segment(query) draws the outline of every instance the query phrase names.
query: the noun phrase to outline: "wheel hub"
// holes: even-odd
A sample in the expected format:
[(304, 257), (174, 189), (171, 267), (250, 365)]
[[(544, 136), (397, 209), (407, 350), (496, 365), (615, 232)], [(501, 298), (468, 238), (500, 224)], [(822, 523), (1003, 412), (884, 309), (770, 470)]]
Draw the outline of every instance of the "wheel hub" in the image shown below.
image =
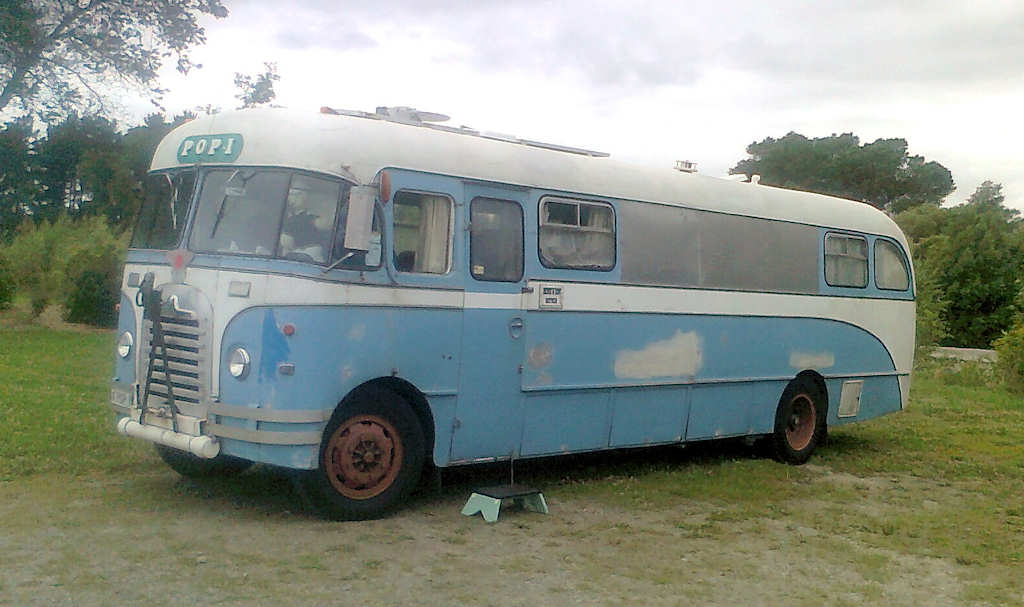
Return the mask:
[(330, 437), (325, 453), (325, 464), (331, 484), (344, 496), (354, 499), (369, 499), (387, 490), (395, 480), (402, 465), (402, 446), (398, 433), (389, 421), (379, 416), (359, 415), (344, 422)]
[(799, 394), (790, 401), (790, 413), (786, 427), (786, 438), (791, 448), (796, 451), (804, 450), (811, 442), (814, 434), (816, 422), (816, 412), (813, 400), (807, 394)]

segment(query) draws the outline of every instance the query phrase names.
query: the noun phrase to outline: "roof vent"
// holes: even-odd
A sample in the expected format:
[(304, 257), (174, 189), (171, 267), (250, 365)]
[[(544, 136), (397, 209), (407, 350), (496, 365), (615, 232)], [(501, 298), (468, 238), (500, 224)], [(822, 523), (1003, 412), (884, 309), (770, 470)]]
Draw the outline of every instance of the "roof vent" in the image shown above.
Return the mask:
[(434, 124), (450, 120), (447, 115), (431, 112), (427, 112), (404, 106), (379, 106), (371, 113), (354, 110), (337, 109), (322, 105), (320, 109), (321, 114), (338, 115), (379, 120), (409, 125), (423, 127), (435, 130), (477, 137), (532, 147), (593, 157), (608, 157), (608, 153), (519, 138), (512, 135), (489, 132), (481, 132), (466, 126), (454, 127), (441, 124)]
[(677, 160), (675, 164), (675, 169), (682, 172), (689, 173), (697, 173), (697, 167), (696, 162), (691, 161), (687, 160)]

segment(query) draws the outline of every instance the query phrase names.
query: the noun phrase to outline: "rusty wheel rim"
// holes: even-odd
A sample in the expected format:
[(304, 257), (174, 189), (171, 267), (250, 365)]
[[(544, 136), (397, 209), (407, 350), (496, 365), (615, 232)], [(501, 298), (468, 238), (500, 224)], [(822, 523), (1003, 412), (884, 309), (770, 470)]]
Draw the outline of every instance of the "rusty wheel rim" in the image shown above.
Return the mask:
[(813, 401), (807, 394), (801, 394), (794, 397), (790, 402), (788, 417), (786, 421), (786, 433), (787, 441), (793, 450), (800, 451), (806, 448), (812, 440), (816, 423), (816, 409)]
[(324, 453), (324, 462), (327, 475), (332, 485), (340, 494), (351, 499), (362, 500), (373, 498), (387, 490), (398, 476), (402, 466), (403, 448), (399, 434), (391, 422), (377, 415), (358, 415), (347, 420), (331, 435)]

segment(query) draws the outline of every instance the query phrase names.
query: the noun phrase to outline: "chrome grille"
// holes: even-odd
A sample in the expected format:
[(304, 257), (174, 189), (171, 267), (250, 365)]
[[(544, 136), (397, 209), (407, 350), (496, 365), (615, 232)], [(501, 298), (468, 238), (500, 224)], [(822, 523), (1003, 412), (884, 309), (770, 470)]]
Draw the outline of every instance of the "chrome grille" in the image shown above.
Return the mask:
[(154, 357), (148, 404), (149, 408), (158, 409), (169, 404), (168, 382), (173, 390), (174, 401), (179, 407), (199, 404), (203, 398), (205, 349), (199, 321), (192, 319), (162, 316), (161, 320), (167, 357), (166, 366), (162, 348), (153, 346), (153, 326), (151, 321), (146, 321), (149, 347), (154, 349), (153, 353)]

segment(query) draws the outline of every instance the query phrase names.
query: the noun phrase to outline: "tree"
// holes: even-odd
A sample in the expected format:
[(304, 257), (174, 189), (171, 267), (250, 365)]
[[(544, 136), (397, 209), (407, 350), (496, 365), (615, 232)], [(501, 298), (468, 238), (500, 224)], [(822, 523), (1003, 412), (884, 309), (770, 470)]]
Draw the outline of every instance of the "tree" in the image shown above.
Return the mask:
[(265, 69), (263, 73), (253, 76), (235, 73), (234, 84), (240, 90), (236, 97), (243, 103), (240, 109), (253, 107), (270, 103), (276, 96), (273, 83), (280, 80), (277, 71), (277, 63), (264, 62)]
[(204, 14), (222, 18), (228, 15), (220, 0), (149, 0), (142, 2), (131, 0), (5, 0), (0, 6), (0, 112), (7, 110), (49, 118), (66, 115), (70, 111), (105, 108), (108, 99), (102, 90), (108, 81), (117, 81), (136, 87), (148, 87), (155, 99), (162, 91), (152, 86), (165, 59), (175, 57), (178, 70), (185, 73), (194, 66), (187, 53), (190, 48), (205, 41), (205, 33), (197, 19)]
[(86, 184), (82, 170), (82, 160), (92, 157), (94, 164), (98, 155), (119, 153), (121, 138), (114, 123), (97, 116), (80, 117), (72, 115), (59, 123), (49, 126), (45, 138), (36, 144), (36, 161), (41, 173), (39, 178), (43, 189), (32, 212), (38, 217), (52, 219), (62, 212), (78, 215), (94, 197), (96, 192), (89, 185), (95, 187), (98, 182), (94, 174), (92, 184)]
[(1021, 290), (1020, 274), (1024, 266), (1024, 230), (1018, 212), (1005, 206), (1000, 184), (985, 181), (965, 203), (949, 209), (922, 206), (900, 213), (896, 219), (912, 243), (920, 291), (922, 277), (935, 283), (939, 305), (936, 309), (949, 336), (942, 342), (948, 345), (986, 348), (1012, 324), (1017, 307), (1015, 301)]
[(22, 218), (26, 210), (33, 204), (37, 191), (33, 176), (31, 145), (32, 129), (28, 120), (19, 120), (6, 125), (0, 132), (0, 242), (9, 237)]
[(937, 205), (955, 188), (949, 169), (934, 161), (926, 162), (922, 156), (909, 156), (905, 139), (879, 139), (872, 143), (861, 145), (858, 137), (851, 133), (811, 139), (792, 131), (780, 139), (769, 138), (750, 144), (745, 151), (751, 156), (739, 162), (730, 170), (730, 174), (760, 175), (762, 184), (832, 195), (868, 203), (880, 209), (896, 212), (921, 204)]

